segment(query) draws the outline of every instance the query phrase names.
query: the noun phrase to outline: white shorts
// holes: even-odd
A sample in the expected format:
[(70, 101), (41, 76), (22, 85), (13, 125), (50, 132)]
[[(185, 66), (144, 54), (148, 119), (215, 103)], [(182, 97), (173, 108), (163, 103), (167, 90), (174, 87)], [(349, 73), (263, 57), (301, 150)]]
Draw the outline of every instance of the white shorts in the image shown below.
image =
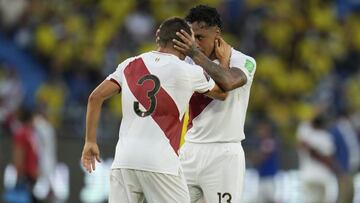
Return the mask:
[(185, 143), (180, 151), (180, 159), (189, 189), (191, 201), (195, 203), (201, 199), (203, 199), (208, 203), (217, 203), (221, 202), (225, 203), (229, 202), (234, 203), (239, 203), (241, 200), (241, 196), (243, 188), (243, 183), (245, 171), (245, 161), (244, 152), (240, 143), (211, 143), (205, 144)]
[(327, 203), (334, 203), (337, 201), (338, 195), (338, 183), (335, 175), (329, 175), (325, 170), (323, 174), (319, 174), (315, 177), (314, 175), (311, 179), (308, 175), (308, 177), (301, 176), (303, 193), (303, 202), (312, 203), (324, 202)]
[(259, 183), (258, 196), (257, 194), (256, 201), (254, 202), (259, 203), (276, 202), (275, 196), (276, 192), (276, 188), (275, 179), (272, 175), (271, 177), (266, 177), (260, 178)]
[(110, 176), (110, 182), (109, 203), (142, 203), (146, 199), (147, 203), (167, 203), (171, 202), (176, 203), (186, 203), (190, 202), (189, 194), (184, 175), (180, 170), (178, 176), (176, 176), (167, 174), (152, 172), (130, 169), (112, 169)]

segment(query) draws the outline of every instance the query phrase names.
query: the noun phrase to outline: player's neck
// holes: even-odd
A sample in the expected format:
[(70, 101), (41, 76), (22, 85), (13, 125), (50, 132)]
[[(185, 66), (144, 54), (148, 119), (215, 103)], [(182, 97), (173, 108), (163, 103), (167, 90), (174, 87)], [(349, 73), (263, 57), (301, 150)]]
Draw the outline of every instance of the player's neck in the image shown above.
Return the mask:
[(217, 59), (217, 58), (214, 50), (210, 55), (209, 58), (212, 62), (213, 61)]
[(182, 55), (180, 52), (172, 48), (166, 47), (158, 47), (157, 51), (159, 52), (171, 54), (176, 56), (181, 59)]

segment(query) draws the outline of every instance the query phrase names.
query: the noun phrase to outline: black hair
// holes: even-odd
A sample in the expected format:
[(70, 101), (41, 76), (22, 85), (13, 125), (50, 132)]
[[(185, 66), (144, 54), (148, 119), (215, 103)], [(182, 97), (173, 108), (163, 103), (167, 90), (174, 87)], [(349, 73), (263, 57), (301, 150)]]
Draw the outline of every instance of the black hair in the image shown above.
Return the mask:
[(19, 121), (23, 123), (27, 123), (31, 121), (32, 121), (34, 114), (33, 115), (33, 110), (28, 107), (23, 106), (19, 109), (18, 114), (18, 119), (21, 120)]
[(325, 129), (328, 122), (328, 119), (326, 115), (324, 114), (326, 113), (320, 113), (320, 114), (315, 116), (312, 120), (311, 122), (313, 127), (317, 129)]
[(199, 5), (192, 8), (191, 8), (189, 12), (185, 18), (186, 21), (190, 23), (199, 22), (203, 22), (208, 26), (213, 27), (211, 26), (216, 26), (222, 29), (222, 22), (219, 14), (215, 8), (205, 5)]
[(159, 39), (158, 43), (162, 46), (165, 46), (174, 39), (175, 39), (179, 41), (183, 41), (176, 35), (176, 32), (180, 32), (181, 29), (185, 31), (189, 34), (191, 35), (191, 29), (190, 27), (184, 19), (177, 17), (171, 17), (164, 21), (160, 26), (160, 30), (158, 35)]

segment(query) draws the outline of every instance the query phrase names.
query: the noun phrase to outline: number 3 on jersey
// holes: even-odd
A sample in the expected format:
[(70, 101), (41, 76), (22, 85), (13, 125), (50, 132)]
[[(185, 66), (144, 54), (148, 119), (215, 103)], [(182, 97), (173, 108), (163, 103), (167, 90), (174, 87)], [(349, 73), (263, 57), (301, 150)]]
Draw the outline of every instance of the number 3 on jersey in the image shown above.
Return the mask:
[(158, 92), (160, 88), (160, 80), (154, 75), (148, 74), (150, 75), (146, 75), (139, 79), (137, 83), (138, 85), (143, 86), (144, 82), (148, 80), (151, 80), (154, 84), (154, 85), (153, 89), (147, 92), (147, 97), (150, 101), (150, 107), (146, 111), (142, 111), (139, 106), (139, 102), (134, 102), (134, 105), (133, 105), (135, 113), (139, 116), (141, 117), (145, 117), (150, 115), (154, 112), (157, 105), (156, 95)]

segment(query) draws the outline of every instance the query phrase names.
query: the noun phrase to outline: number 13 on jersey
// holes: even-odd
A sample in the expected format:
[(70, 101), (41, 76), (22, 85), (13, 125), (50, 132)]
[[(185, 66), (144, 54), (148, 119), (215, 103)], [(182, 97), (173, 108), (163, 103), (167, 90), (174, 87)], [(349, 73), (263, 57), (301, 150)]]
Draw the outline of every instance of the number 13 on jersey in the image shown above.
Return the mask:
[(231, 203), (232, 196), (230, 195), (232, 194), (225, 192), (227, 193), (222, 193), (218, 192), (217, 194), (219, 199), (219, 203), (223, 203), (223, 202), (227, 203)]

